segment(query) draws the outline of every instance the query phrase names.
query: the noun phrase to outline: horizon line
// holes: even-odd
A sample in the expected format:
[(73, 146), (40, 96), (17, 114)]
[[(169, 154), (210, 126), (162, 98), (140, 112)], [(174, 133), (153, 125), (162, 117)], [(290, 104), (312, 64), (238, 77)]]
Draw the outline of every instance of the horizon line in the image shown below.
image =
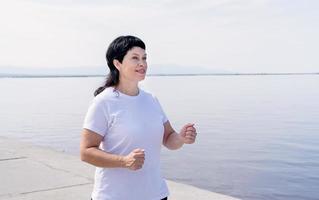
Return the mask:
[[(247, 75), (253, 75), (257, 76), (270, 75), (319, 75), (319, 72), (284, 72), (280, 73), (183, 73), (185, 74), (179, 73), (164, 73), (148, 74), (145, 76), (226, 76)], [(60, 78), (67, 77), (71, 78), (74, 77), (104, 77), (108, 75), (96, 74), (87, 75), (73, 74), (69, 74), (71, 75), (65, 74), (60, 74), (62, 75), (54, 74), (50, 75), (44, 74), (35, 75), (25, 74), (1, 74), (0, 72), (0, 78), (57, 78), (62, 77)]]

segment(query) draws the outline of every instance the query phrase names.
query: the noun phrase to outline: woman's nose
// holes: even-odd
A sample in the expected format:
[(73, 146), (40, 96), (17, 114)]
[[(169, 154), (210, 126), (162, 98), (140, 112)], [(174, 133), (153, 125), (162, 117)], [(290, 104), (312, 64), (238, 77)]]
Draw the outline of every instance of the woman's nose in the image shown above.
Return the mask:
[(147, 66), (147, 62), (145, 60), (141, 60), (140, 62), (139, 60), (139, 66), (143, 66), (143, 67)]

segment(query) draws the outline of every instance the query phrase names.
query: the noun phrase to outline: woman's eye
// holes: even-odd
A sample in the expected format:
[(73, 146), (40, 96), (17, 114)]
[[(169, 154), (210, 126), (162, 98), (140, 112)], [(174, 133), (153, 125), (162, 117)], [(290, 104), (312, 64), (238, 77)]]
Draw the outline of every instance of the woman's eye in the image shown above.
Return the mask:
[(138, 57), (131, 57), (135, 60), (138, 60)]
[(143, 57), (143, 60), (147, 60), (147, 58), (145, 57)]

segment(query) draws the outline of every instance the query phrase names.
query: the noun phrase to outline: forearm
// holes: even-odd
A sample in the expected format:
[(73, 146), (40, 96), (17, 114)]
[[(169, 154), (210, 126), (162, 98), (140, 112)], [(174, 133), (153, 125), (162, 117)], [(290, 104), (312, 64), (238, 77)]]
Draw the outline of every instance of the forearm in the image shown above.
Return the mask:
[(167, 139), (164, 145), (169, 149), (171, 150), (175, 150), (180, 148), (182, 147), (184, 143), (182, 139), (179, 135), (179, 134), (174, 131), (174, 132), (171, 133)]
[(97, 167), (110, 168), (126, 168), (124, 156), (117, 155), (105, 152), (101, 150), (96, 147), (91, 147), (89, 148), (88, 148), (81, 150), (81, 160), (85, 162), (89, 163)]

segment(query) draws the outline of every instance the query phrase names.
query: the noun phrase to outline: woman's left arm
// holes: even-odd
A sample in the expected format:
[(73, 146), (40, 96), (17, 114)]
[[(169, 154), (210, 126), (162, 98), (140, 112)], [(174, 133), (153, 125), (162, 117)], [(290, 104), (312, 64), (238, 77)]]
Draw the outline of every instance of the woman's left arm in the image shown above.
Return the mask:
[(169, 149), (173, 150), (181, 148), (183, 145), (184, 144), (193, 144), (195, 141), (197, 133), (196, 134), (196, 129), (192, 123), (187, 123), (189, 124), (184, 125), (180, 132), (181, 133), (176, 133), (174, 129), (172, 127), (169, 121), (168, 121), (164, 124), (164, 128), (163, 145), (165, 146)]

